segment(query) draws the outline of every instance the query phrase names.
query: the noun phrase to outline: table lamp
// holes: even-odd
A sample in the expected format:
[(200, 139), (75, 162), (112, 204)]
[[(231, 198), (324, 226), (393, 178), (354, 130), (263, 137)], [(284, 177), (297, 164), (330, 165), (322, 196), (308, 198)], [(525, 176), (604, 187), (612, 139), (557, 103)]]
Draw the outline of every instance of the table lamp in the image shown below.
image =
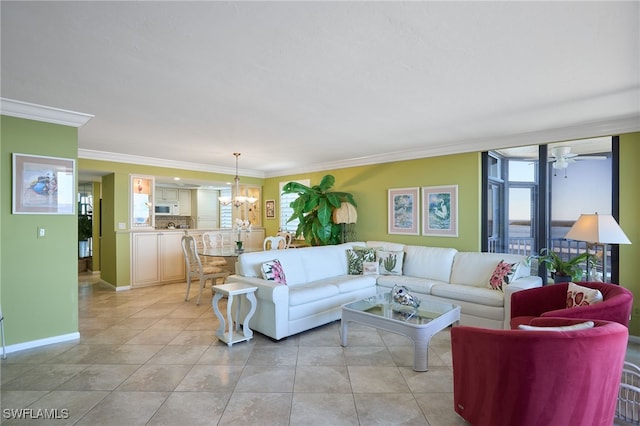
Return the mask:
[(333, 222), (341, 225), (342, 229), (341, 241), (342, 243), (346, 242), (347, 234), (348, 234), (346, 226), (349, 224), (354, 224), (357, 220), (357, 212), (354, 206), (347, 202), (342, 202), (340, 207), (333, 210)]
[[(582, 214), (570, 229), (565, 236), (566, 239), (588, 242), (587, 251), (589, 250), (589, 244), (598, 245), (603, 245), (603, 281), (607, 282), (607, 244), (631, 244), (631, 242), (622, 230), (612, 215), (605, 214), (601, 215), (596, 212), (595, 214)], [(588, 280), (591, 279), (591, 272), (587, 271)]]

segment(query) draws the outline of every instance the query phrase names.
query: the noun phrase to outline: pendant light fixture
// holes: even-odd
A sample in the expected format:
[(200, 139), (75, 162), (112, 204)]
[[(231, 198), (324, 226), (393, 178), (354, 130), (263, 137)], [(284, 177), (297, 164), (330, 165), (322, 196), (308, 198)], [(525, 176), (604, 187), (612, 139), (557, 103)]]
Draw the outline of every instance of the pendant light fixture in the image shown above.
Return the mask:
[(232, 193), (232, 197), (226, 196), (219, 196), (219, 202), (223, 205), (227, 205), (232, 204), (236, 207), (239, 207), (246, 203), (252, 204), (256, 202), (257, 198), (240, 195), (240, 191), (238, 169), (238, 158), (242, 153), (232, 153), (236, 158), (236, 172), (234, 180), (235, 182), (235, 193)]

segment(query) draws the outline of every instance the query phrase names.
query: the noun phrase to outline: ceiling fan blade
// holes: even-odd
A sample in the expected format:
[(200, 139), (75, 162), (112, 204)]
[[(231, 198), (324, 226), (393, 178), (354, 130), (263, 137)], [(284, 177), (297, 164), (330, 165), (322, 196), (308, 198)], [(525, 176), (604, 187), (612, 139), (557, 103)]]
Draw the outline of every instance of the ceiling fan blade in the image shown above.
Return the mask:
[(583, 160), (581, 161), (588, 160), (605, 160), (608, 158), (605, 156), (584, 156), (580, 155), (571, 159), (573, 160)]

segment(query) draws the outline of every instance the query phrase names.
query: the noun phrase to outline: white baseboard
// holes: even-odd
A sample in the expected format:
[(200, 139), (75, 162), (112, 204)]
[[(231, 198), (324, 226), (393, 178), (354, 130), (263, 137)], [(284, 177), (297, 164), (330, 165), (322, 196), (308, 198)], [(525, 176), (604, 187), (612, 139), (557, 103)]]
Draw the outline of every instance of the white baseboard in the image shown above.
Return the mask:
[(118, 287), (114, 287), (116, 292), (123, 291), (127, 291), (131, 289), (131, 286), (116, 286)]
[(71, 333), (57, 336), (55, 336), (21, 343), (10, 345), (6, 347), (6, 354), (39, 347), (56, 343), (66, 342), (67, 341), (76, 340), (80, 338), (80, 333), (78, 332)]

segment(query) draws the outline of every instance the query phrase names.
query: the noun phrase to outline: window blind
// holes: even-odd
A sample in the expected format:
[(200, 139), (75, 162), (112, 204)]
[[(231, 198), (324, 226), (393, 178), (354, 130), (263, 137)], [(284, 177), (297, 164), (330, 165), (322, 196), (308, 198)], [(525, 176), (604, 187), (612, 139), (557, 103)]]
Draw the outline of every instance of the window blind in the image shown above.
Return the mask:
[[(286, 222), (293, 216), (293, 210), (289, 205), (298, 198), (298, 194), (283, 194), (283, 188), (289, 181), (279, 183), (280, 195), (280, 229), (283, 231), (295, 233), (299, 223), (298, 219), (290, 222)], [(310, 186), (310, 182), (309, 178), (304, 180), (300, 180), (294, 181), (307, 186)]]

